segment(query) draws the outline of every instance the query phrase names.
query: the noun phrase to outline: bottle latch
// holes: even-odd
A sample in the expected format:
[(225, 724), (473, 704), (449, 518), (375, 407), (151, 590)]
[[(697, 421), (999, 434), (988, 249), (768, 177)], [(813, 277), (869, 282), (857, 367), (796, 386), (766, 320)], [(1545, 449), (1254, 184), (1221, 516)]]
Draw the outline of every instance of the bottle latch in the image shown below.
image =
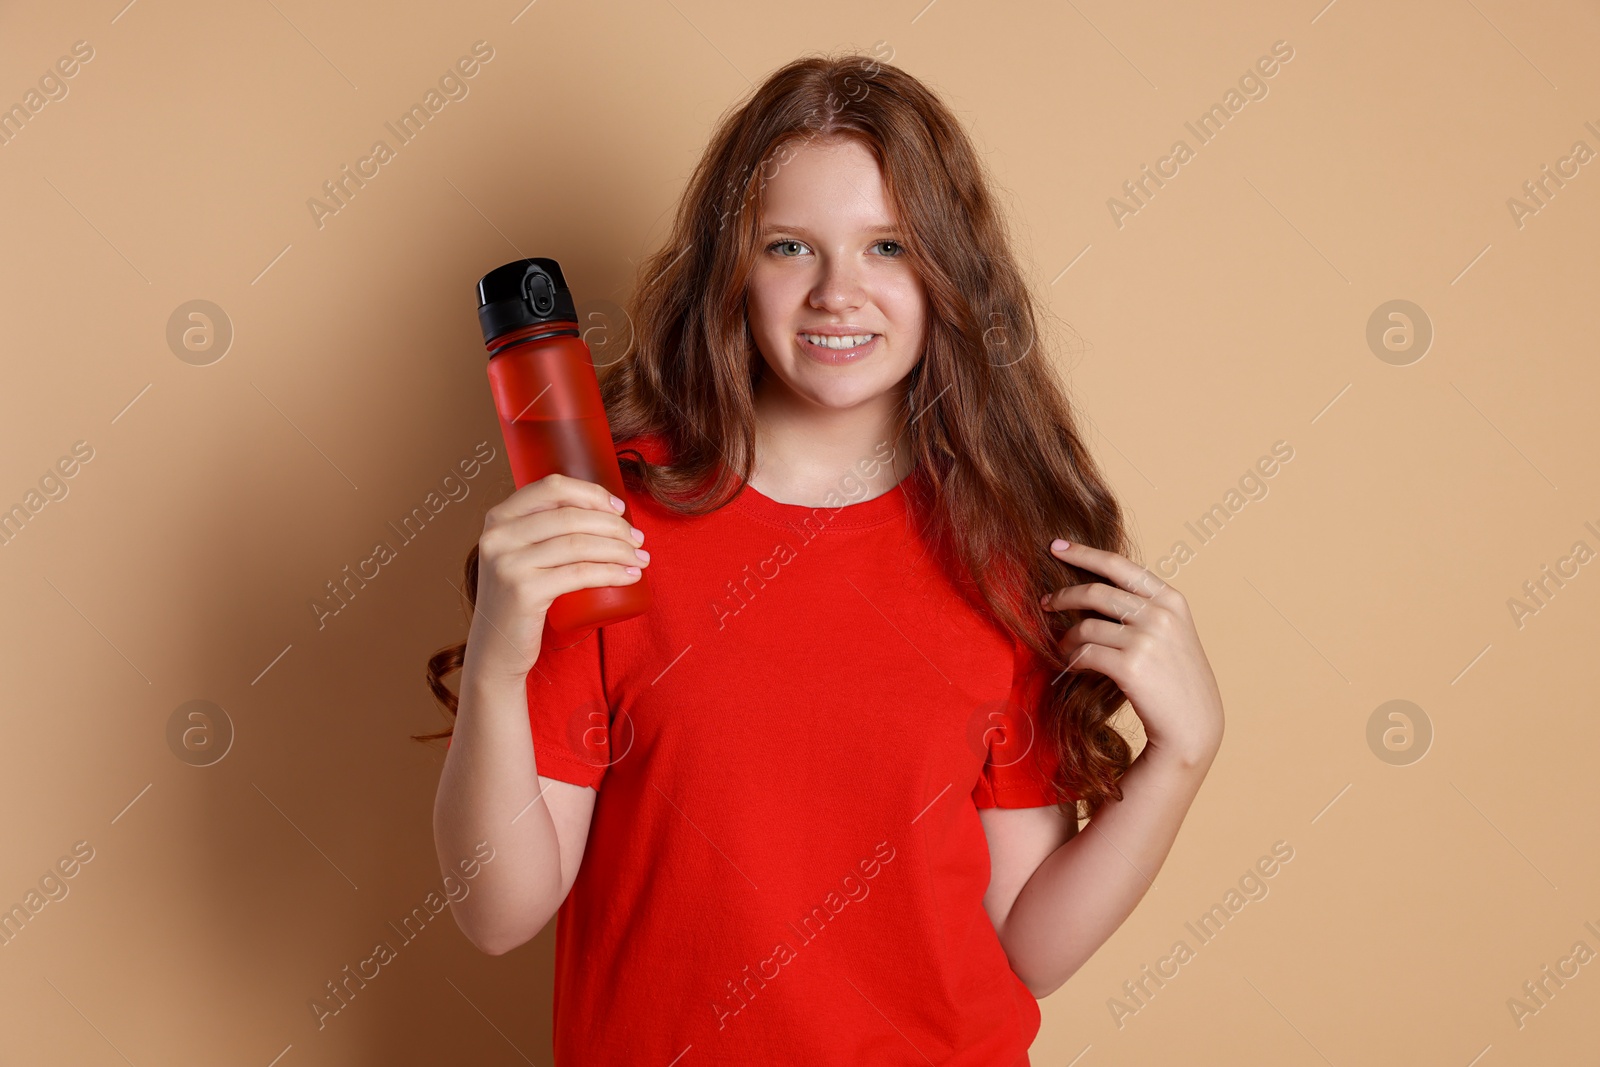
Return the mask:
[(535, 315), (542, 317), (549, 315), (553, 311), (556, 302), (555, 289), (553, 282), (548, 275), (536, 267), (531, 267), (524, 276), (522, 288), (524, 300)]

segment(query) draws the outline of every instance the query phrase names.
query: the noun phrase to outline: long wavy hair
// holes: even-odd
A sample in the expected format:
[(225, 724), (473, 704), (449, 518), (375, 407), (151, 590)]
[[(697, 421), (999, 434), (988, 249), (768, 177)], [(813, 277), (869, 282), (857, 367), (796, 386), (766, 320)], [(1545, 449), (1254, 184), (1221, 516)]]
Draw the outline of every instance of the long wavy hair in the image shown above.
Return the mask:
[[(902, 385), (905, 400), (899, 420), (932, 503), (922, 531), (974, 603), (1053, 668), (1037, 742), (1054, 746), (1060, 761), (1055, 783), (1063, 806), (1076, 794), (1090, 815), (1121, 796), (1118, 780), (1131, 764), (1131, 747), (1111, 721), (1126, 698), (1114, 681), (1095, 672), (1062, 673), (1068, 658), (1058, 645), (1061, 632), (1084, 614), (1044, 611), (1038, 599), (1062, 586), (1105, 579), (1057, 560), (1045, 546), (1054, 537), (1133, 556), (1122, 512), (1079, 432), (1065, 383), (1046, 358), (1035, 301), (1016, 264), (1005, 223), (976, 150), (948, 107), (915, 77), (881, 59), (875, 52), (802, 57), (777, 70), (721, 118), (683, 194), (666, 244), (641, 262), (628, 309), (634, 336), (631, 350), (601, 370), (601, 391), (614, 444), (652, 433), (664, 442), (667, 462), (651, 463), (635, 448), (617, 453), (627, 486), (682, 515), (701, 515), (727, 504), (750, 478), (755, 460), (755, 386), (765, 368), (745, 317), (746, 284), (758, 252), (763, 189), (797, 147), (818, 139), (854, 138), (873, 153), (884, 176), (887, 197), (904, 236), (902, 250), (922, 281), (928, 300), (925, 351)], [(465, 642), (435, 652), (427, 664), (427, 684), (453, 720), (459, 702), (442, 678), (463, 663)], [(476, 543), (465, 560), (464, 589), (475, 610), (479, 557)]]

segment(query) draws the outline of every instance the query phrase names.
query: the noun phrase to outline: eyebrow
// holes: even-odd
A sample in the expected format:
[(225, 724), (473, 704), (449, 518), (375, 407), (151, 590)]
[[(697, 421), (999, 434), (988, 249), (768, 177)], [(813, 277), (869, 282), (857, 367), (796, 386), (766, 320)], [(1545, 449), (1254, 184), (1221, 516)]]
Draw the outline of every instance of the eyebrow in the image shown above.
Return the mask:
[[(763, 226), (761, 230), (762, 234), (780, 231), (798, 233), (808, 236), (814, 236), (806, 227), (770, 223)], [(902, 232), (897, 225), (889, 223), (864, 228), (861, 232), (866, 233), (889, 233), (898, 234)]]

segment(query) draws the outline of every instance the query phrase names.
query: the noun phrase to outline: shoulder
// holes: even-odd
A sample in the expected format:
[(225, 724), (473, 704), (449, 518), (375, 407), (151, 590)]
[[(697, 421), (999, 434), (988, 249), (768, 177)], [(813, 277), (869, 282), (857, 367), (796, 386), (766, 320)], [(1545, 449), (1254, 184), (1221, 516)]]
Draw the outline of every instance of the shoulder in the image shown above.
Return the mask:
[(664, 434), (658, 431), (647, 431), (613, 443), (618, 454), (625, 450), (637, 451), (646, 461), (653, 465), (668, 462), (671, 455), (670, 446)]
[[(650, 431), (614, 440), (614, 451), (620, 459), (629, 454), (629, 462), (633, 462), (631, 455), (636, 455), (652, 466), (669, 465), (673, 458), (673, 449), (667, 434), (660, 431)], [(629, 501), (637, 508), (639, 513), (653, 521), (675, 524), (682, 523), (686, 518), (637, 484), (624, 470), (624, 483)], [(636, 525), (648, 530), (650, 526), (642, 521), (636, 521)]]

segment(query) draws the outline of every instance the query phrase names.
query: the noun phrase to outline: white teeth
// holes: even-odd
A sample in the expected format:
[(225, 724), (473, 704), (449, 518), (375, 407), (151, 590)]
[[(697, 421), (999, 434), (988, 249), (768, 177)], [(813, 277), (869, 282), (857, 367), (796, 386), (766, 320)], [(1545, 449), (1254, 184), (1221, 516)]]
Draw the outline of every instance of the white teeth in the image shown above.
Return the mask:
[(865, 344), (877, 335), (869, 334), (846, 336), (839, 336), (808, 334), (801, 335), (813, 344), (834, 349), (846, 349)]

